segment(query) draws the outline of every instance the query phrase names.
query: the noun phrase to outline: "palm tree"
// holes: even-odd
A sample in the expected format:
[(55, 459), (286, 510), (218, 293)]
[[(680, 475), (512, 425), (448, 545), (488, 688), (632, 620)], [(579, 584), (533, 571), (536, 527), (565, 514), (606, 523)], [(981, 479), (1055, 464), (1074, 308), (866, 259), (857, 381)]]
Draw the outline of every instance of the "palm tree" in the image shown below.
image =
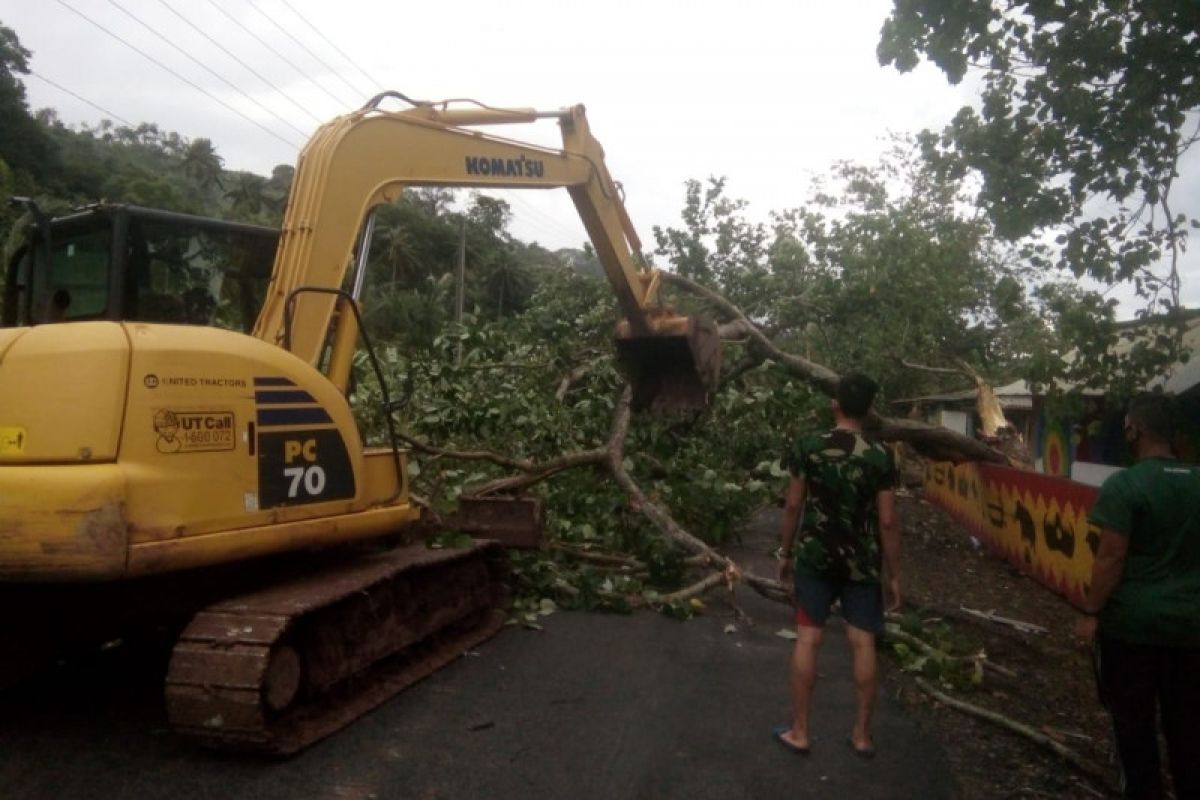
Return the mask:
[(233, 186), (224, 196), (232, 201), (232, 208), (234, 212), (247, 216), (255, 215), (261, 212), (267, 200), (265, 192), (266, 181), (263, 177), (247, 172), (237, 173), (236, 181)]
[(533, 289), (533, 280), (528, 269), (508, 252), (502, 252), (490, 262), (486, 270), (485, 287), (488, 297), (495, 305), (497, 319), (508, 313), (522, 312), (527, 306)]
[(207, 189), (215, 183), (218, 187), (223, 189), (221, 178), (223, 159), (217, 153), (211, 141), (206, 138), (198, 138), (189, 144), (184, 154), (183, 161), (183, 167), (185, 174), (199, 183), (202, 189)]

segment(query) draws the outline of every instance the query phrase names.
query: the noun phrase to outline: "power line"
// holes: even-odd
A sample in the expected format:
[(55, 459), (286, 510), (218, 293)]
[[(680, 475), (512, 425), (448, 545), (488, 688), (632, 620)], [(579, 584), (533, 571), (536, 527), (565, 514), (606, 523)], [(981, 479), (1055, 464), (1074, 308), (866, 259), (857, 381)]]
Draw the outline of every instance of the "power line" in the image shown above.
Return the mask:
[(367, 79), (369, 85), (374, 87), (377, 92), (385, 88), (382, 82), (378, 80), (365, 71), (356, 61), (343, 51), (320, 30), (307, 19), (286, 0), (280, 1), (296, 16)]
[(29, 74), (101, 112), (109, 118), (114, 119), (122, 123), (129, 128), (134, 128), (133, 123), (93, 102), (71, 90), (44, 76), (30, 69)]
[(533, 226), (548, 234), (553, 238), (578, 242), (587, 238), (586, 230), (582, 226), (582, 222), (576, 217), (571, 218), (580, 225), (577, 228), (543, 211), (524, 199), (517, 190), (497, 189), (488, 190), (511, 205), (517, 207), (524, 213), (524, 222)]
[(299, 145), (286, 139), (209, 92), (127, 41), (123, 38), (68, 4), (63, 0), (56, 0), (58, 3), (153, 63), (208, 97), (290, 147), (297, 150)]
[(284, 124), (303, 137), (307, 138), (308, 134), (248, 94), (230, 81), (196, 58), (124, 7), (116, 0), (109, 0), (109, 3), (154, 35), (176, 50), (262, 110)]
[(189, 20), (164, 0), (157, 0), (163, 6), (211, 43), (251, 73), (298, 109), (307, 115), (318, 124), (325, 122), (309, 109), (296, 101), (285, 92), (250, 66), (218, 41)]
[[(311, 78), (300, 68), (266, 41), (251, 30), (243, 23), (217, 4), (212, 0), (207, 0), (210, 4), (231, 21), (294, 70), (299, 75), (307, 80), (332, 99), (340, 106), (346, 105), (344, 100), (335, 96), (324, 87)], [(352, 102), (351, 107), (356, 106)]]
[(264, 13), (253, 0), (245, 0), (248, 4), (272, 25), (305, 51), (315, 60), (350, 89), (352, 96), (358, 93), (358, 89), (351, 84), (334, 68), (328, 64), (303, 42), (286, 29), (271, 16)]

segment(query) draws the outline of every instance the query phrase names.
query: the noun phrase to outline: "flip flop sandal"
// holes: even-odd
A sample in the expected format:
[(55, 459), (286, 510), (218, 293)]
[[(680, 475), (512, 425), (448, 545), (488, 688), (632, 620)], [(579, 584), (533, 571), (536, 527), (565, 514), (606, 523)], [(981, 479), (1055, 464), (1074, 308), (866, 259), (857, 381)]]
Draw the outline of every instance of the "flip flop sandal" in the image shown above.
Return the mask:
[(858, 756), (865, 759), (873, 759), (876, 755), (876, 748), (872, 745), (867, 748), (860, 748), (854, 744), (853, 737), (847, 737), (846, 741), (851, 750)]
[(773, 738), (785, 748), (794, 754), (804, 756), (809, 755), (811, 751), (809, 747), (801, 747), (794, 744), (787, 740), (784, 736), (792, 727), (785, 725), (773, 728), (771, 732)]

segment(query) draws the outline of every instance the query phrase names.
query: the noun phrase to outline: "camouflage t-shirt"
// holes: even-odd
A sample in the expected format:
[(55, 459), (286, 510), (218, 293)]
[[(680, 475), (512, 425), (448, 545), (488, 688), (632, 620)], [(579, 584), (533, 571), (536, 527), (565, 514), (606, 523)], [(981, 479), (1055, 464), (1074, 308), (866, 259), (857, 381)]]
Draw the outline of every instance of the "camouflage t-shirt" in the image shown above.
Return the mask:
[(876, 494), (895, 485), (895, 467), (892, 452), (880, 444), (868, 441), (859, 433), (836, 428), (827, 432), (798, 437), (789, 455), (787, 466), (792, 475), (806, 479), (807, 492), (795, 552), (796, 573), (853, 581), (880, 582), (881, 562)]

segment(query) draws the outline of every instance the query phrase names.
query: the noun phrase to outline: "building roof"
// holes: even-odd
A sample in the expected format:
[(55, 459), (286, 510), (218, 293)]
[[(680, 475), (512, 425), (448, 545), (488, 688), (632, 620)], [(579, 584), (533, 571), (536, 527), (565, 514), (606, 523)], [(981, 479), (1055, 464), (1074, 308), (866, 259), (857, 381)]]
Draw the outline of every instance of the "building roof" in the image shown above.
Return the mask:
[(1181, 395), (1195, 389), (1200, 383), (1200, 318), (1194, 317), (1187, 321), (1182, 343), (1183, 351), (1191, 356), (1186, 362), (1177, 362), (1165, 376), (1152, 380), (1146, 388), (1155, 388), (1160, 386), (1166, 391)]
[[(1148, 382), (1144, 388), (1151, 389), (1161, 387), (1166, 391), (1179, 395), (1189, 392), (1200, 392), (1200, 311), (1189, 310), (1182, 342), (1182, 350), (1192, 356), (1187, 361), (1177, 362), (1163, 375)], [(1026, 380), (1018, 380), (992, 389), (1002, 409), (1031, 409), (1034, 395)], [(921, 403), (951, 403), (974, 402), (977, 391), (972, 387), (953, 391), (895, 400), (891, 403), (898, 405)], [(1120, 340), (1114, 349), (1117, 355), (1124, 355), (1131, 351), (1137, 342), (1136, 338)], [(1105, 392), (1094, 389), (1075, 389), (1076, 393), (1086, 396), (1103, 396)], [(1124, 328), (1133, 329), (1146, 326), (1138, 320), (1121, 324)], [(1060, 388), (1070, 391), (1070, 384), (1060, 383)]]
[[(1006, 385), (993, 388), (993, 392), (1003, 409), (1030, 409), (1032, 405), (1032, 396), (1026, 381), (1018, 380)], [(955, 391), (894, 400), (892, 404), (912, 404), (921, 402), (940, 403), (974, 402), (976, 398), (976, 389), (972, 387)]]

